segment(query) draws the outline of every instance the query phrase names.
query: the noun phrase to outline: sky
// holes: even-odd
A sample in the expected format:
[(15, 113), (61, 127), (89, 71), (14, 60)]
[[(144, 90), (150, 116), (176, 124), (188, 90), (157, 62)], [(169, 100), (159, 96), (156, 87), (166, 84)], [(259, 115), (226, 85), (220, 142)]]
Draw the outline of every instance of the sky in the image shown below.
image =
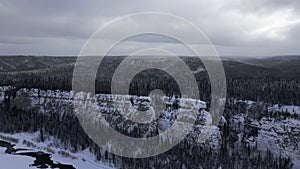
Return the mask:
[[(98, 29), (116, 19), (128, 15), (140, 12), (162, 12), (182, 17), (195, 25), (205, 33), (217, 50), (220, 56), (254, 56), (256, 57), (278, 55), (288, 55), (299, 54), (300, 50), (299, 46), (300, 42), (300, 0), (247, 0), (176, 0), (132, 0), (128, 1), (106, 0), (4, 0), (0, 0), (0, 55), (68, 55), (77, 56), (85, 43)], [(170, 48), (177, 49), (177, 53), (181, 55), (190, 55), (177, 47), (175, 42), (160, 38), (146, 36), (139, 38), (134, 38), (115, 49), (112, 54), (117, 55), (121, 55), (128, 54), (128, 48), (131, 51), (138, 48), (138, 46), (151, 46), (160, 47), (169, 46)], [(128, 28), (135, 26), (148, 26), (134, 21)], [(181, 25), (170, 24), (170, 32)], [(102, 42), (114, 40), (107, 36)], [(123, 27), (115, 31), (122, 31)]]

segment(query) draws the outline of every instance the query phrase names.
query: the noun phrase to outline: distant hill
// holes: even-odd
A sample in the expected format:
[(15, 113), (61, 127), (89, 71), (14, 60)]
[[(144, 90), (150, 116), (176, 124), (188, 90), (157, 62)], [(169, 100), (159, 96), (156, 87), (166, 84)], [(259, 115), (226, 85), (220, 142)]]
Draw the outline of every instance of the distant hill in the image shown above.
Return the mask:
[[(300, 78), (300, 56), (275, 56), (277, 57), (261, 58), (252, 58), (238, 59), (222, 58), (222, 61), (225, 71), (227, 77), (262, 77), (266, 76), (285, 77)], [(75, 61), (76, 63), (76, 57), (68, 57), (46, 56), (0, 56), (0, 73), (15, 73), (24, 73), (35, 72), (35, 73), (42, 72), (55, 72), (55, 74), (60, 74), (69, 73), (73, 72)], [(118, 57), (107, 57), (107, 58), (103, 66), (107, 68), (101, 70), (113, 71), (124, 58), (122, 55)], [(204, 66), (198, 58), (192, 57), (181, 57), (190, 67), (194, 71)], [(204, 71), (198, 73), (206, 73)]]
[(71, 63), (76, 61), (76, 57), (64, 57), (44, 56), (0, 56), (0, 72), (9, 72), (24, 71), (41, 69), (54, 68), (59, 66), (63, 66), (65, 64)]
[(259, 66), (271, 69), (276, 69), (280, 71), (287, 76), (291, 76), (296, 77), (300, 79), (300, 55), (289, 55), (287, 56), (277, 56), (265, 58), (257, 59), (249, 59), (243, 60), (244, 63), (252, 65)]

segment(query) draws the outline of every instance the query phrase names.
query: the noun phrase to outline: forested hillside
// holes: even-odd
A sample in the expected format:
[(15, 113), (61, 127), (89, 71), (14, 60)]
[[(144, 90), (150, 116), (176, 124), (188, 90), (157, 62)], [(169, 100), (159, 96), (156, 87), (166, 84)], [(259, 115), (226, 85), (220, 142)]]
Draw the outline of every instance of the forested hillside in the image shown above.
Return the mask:
[[(118, 168), (208, 168), (270, 168), (287, 169), (299, 167), (300, 133), (300, 75), (293, 71), (294, 67), (284, 66), (284, 72), (280, 69), (283, 63), (267, 65), (250, 63), (244, 63), (233, 60), (227, 60), (223, 61), (226, 76), (227, 98), (224, 112), (218, 126), (214, 126), (212, 136), (204, 143), (198, 143), (198, 137), (209, 113), (211, 86), (205, 67), (198, 58), (190, 57), (182, 57), (183, 61), (188, 65), (194, 74), (197, 81), (202, 106), (198, 109), (194, 127), (188, 136), (176, 146), (165, 153), (152, 157), (139, 159), (127, 158), (115, 155), (106, 151), (94, 143), (83, 130), (75, 113), (73, 102), (75, 93), (72, 89), (72, 76), (76, 58), (70, 57), (40, 57), (16, 56), (0, 57), (0, 133), (38, 133), (38, 142), (46, 142), (54, 138), (57, 144), (49, 144), (49, 148), (59, 148), (71, 154), (87, 151), (91, 152), (97, 161)], [(141, 109), (146, 109), (150, 102), (148, 96), (152, 89), (162, 89), (166, 94), (167, 104), (162, 115), (156, 120), (147, 125), (136, 123), (129, 121), (120, 114), (112, 101), (110, 85), (114, 71), (124, 58), (122, 55), (113, 57), (106, 57), (99, 69), (95, 82), (97, 102), (99, 109), (111, 126), (120, 133), (137, 138), (154, 136), (164, 131), (159, 127), (159, 120), (163, 120), (167, 127), (172, 126), (182, 106), (182, 100), (178, 85), (174, 79), (167, 73), (153, 69), (142, 71), (131, 81), (129, 95), (123, 96), (131, 99), (133, 105)], [(295, 60), (294, 64), (299, 64)], [(163, 141), (172, 141), (168, 139)]]

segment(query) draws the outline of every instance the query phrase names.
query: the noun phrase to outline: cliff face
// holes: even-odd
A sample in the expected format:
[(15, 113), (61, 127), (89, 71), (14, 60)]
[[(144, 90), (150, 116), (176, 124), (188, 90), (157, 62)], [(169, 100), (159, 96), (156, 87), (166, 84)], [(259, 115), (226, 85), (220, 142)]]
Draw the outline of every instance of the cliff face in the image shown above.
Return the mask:
[[(300, 150), (300, 137), (299, 133), (300, 127), (300, 106), (294, 106), (274, 105), (266, 104), (261, 102), (245, 101), (238, 100), (234, 99), (230, 99), (227, 107), (231, 107), (231, 110), (225, 111), (225, 114), (228, 126), (228, 130), (232, 132), (236, 132), (236, 140), (237, 140), (245, 145), (250, 148), (254, 148), (258, 150), (266, 152), (270, 151), (274, 156), (283, 156), (292, 157), (294, 160), (294, 168), (299, 168)], [(229, 113), (233, 113), (230, 115)]]
[[(16, 91), (15, 97), (10, 100), (17, 108), (34, 110), (46, 116), (54, 112), (62, 116), (66, 113), (68, 113), (75, 117), (74, 108), (74, 104), (79, 101), (83, 103), (90, 108), (85, 109), (91, 111), (85, 114), (92, 117), (97, 122), (100, 113), (110, 125), (112, 127), (121, 133), (135, 137), (149, 137), (157, 135), (166, 131), (169, 127), (173, 125), (180, 113), (183, 114), (187, 111), (196, 111), (196, 116), (186, 116), (183, 118), (190, 118), (191, 121), (195, 121), (195, 125), (189, 136), (196, 141), (201, 132), (205, 127), (205, 125), (211, 125), (211, 115), (206, 111), (207, 107), (206, 103), (199, 100), (170, 97), (153, 96), (161, 98), (154, 98), (163, 102), (163, 107), (162, 112), (156, 113), (151, 103), (152, 103), (153, 98), (140, 96), (120, 95), (97, 94), (93, 98), (90, 94), (84, 93), (77, 93), (76, 95), (71, 91), (50, 90), (28, 89), (24, 88)], [(213, 136), (210, 140), (216, 145), (216, 143), (221, 142), (221, 138), (219, 128), (216, 126), (212, 126)], [(148, 118), (150, 119), (142, 123), (138, 123), (131, 120), (137, 117), (139, 113), (143, 113), (144, 118)], [(97, 106), (93, 108), (95, 101)], [(9, 89), (3, 88), (3, 91)], [(212, 142), (206, 142), (210, 144)]]
[[(97, 110), (114, 129), (123, 134), (133, 137), (139, 138), (151, 137), (165, 132), (169, 127), (173, 125), (182, 109), (193, 109), (197, 111), (197, 117), (189, 117), (195, 118), (195, 123), (190, 133), (182, 142), (171, 150), (159, 156), (162, 161), (173, 159), (177, 160), (180, 166), (195, 168), (214, 168), (218, 167), (227, 168), (237, 168), (240, 166), (250, 167), (267, 166), (275, 168), (286, 168), (299, 167), (300, 145), (300, 110), (299, 106), (283, 106), (239, 100), (232, 98), (227, 100), (226, 107), (223, 116), (221, 117), (219, 126), (212, 126), (212, 135), (204, 143), (199, 141), (199, 136), (205, 127), (205, 125), (210, 119), (210, 115), (207, 109), (206, 102), (189, 99), (182, 99), (171, 97), (158, 98), (165, 102), (165, 108), (159, 118), (152, 121), (148, 124), (135, 123), (129, 120), (136, 110), (148, 111), (150, 119), (155, 119), (155, 114), (151, 114), (152, 105), (150, 97), (143, 97), (99, 94), (94, 97), (97, 104)], [(78, 146), (82, 147), (94, 145), (85, 138), (80, 138), (79, 141), (69, 140), (62, 135), (66, 131), (60, 131), (58, 123), (65, 123), (65, 125), (71, 127), (70, 135), (77, 133), (83, 132), (78, 125), (74, 111), (73, 100), (75, 96), (73, 92), (56, 90), (20, 89), (15, 92), (12, 96), (8, 98), (9, 91), (13, 89), (10, 87), (0, 87), (1, 102), (10, 106), (7, 111), (12, 112), (29, 111), (37, 113), (32, 118), (44, 119), (44, 123), (53, 123), (53, 129), (49, 129), (35, 121), (29, 122), (36, 126), (45, 128), (48, 133), (66, 141), (73, 148)], [(120, 112), (119, 105), (127, 105), (128, 112)], [(13, 122), (18, 116), (23, 117), (22, 115), (10, 116), (10, 114), (6, 117)], [(148, 162), (152, 165), (165, 165), (158, 161), (154, 162)], [(82, 93), (80, 97), (87, 98), (92, 102), (88, 95)], [(24, 126), (14, 130), (20, 131), (25, 130)], [(93, 149), (92, 150), (97, 156), (99, 152)], [(129, 168), (133, 161), (126, 163)], [(100, 157), (105, 157), (106, 155), (100, 152)], [(170, 141), (167, 137), (164, 141)], [(88, 142), (87, 146), (83, 142)], [(142, 160), (142, 164), (147, 162)], [(58, 121), (57, 125), (54, 121)]]

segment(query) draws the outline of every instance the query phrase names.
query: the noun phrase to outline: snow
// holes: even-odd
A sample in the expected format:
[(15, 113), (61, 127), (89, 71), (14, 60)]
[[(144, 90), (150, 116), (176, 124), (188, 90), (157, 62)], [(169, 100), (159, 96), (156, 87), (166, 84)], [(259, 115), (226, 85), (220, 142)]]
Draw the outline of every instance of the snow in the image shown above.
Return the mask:
[[(70, 158), (66, 158), (56, 154), (52, 156), (53, 161), (58, 161), (65, 164), (71, 164), (77, 169), (111, 169), (114, 167), (106, 166), (104, 165), (99, 162), (95, 162), (94, 160), (90, 160), (95, 158), (88, 150), (84, 150), (84, 151), (77, 153), (82, 157), (81, 159), (77, 159), (75, 160)], [(84, 159), (85, 161), (82, 160)]]
[[(258, 149), (265, 150), (269, 149), (274, 153), (279, 155), (279, 154), (292, 157), (294, 165), (294, 168), (299, 168), (300, 164), (300, 153), (299, 149), (300, 145), (300, 140), (299, 136), (300, 128), (300, 124), (299, 119), (291, 117), (292, 116), (287, 116), (287, 118), (278, 119), (275, 117), (270, 117), (266, 116), (258, 120), (251, 120), (250, 125), (258, 129), (258, 136), (255, 137), (251, 136), (245, 139), (245, 141), (252, 145), (256, 144), (253, 142), (257, 142)], [(290, 105), (282, 105), (276, 104), (268, 107), (268, 112), (275, 112), (284, 114), (286, 113), (291, 115), (296, 114), (300, 115), (300, 106)], [(244, 123), (244, 119), (245, 113), (241, 113), (236, 115), (231, 118), (232, 122), (239, 123)], [(242, 102), (247, 104), (250, 106), (256, 103), (252, 101), (238, 100), (238, 102)]]
[[(37, 138), (39, 137), (39, 133), (38, 132), (34, 133), (24, 133), (8, 134), (0, 133), (0, 140), (2, 139), (1, 136), (3, 136), (18, 139), (18, 143), (12, 143), (16, 144), (15, 148), (26, 148), (31, 150), (29, 151), (41, 151), (52, 154), (52, 161), (57, 162), (64, 164), (68, 164), (72, 165), (77, 169), (113, 169), (113, 166), (106, 166), (109, 164), (103, 164), (102, 162), (96, 161), (95, 157), (89, 150), (85, 150), (80, 152), (72, 153), (67, 150), (61, 149), (57, 147), (49, 146), (55, 141), (53, 137), (48, 138), (45, 142), (37, 142)], [(19, 163), (13, 169), (18, 169), (23, 168), (33, 163), (34, 159), (29, 157), (9, 155), (10, 154), (4, 154), (5, 149), (0, 149), (0, 164), (6, 164), (6, 166), (10, 166), (9, 162), (10, 163)], [(37, 147), (27, 147), (23, 142), (24, 140), (32, 142)], [(69, 153), (71, 157), (65, 157), (57, 152), (62, 151)], [(50, 149), (56, 153), (49, 152), (47, 151)], [(6, 161), (6, 163), (3, 162)]]
[[(249, 138), (245, 138), (248, 142), (253, 143), (256, 141), (260, 149), (264, 149), (268, 148), (275, 152), (299, 155), (299, 137), (292, 135), (300, 132), (300, 125), (299, 120), (291, 118), (277, 120), (272, 117), (264, 117), (259, 120), (252, 120), (249, 125), (259, 128), (258, 136), (250, 136)], [(17, 133), (19, 134), (7, 135), (19, 139), (19, 143), (17, 143), (16, 148), (27, 148), (23, 143), (23, 139), (32, 142), (36, 145), (35, 150), (47, 152), (47, 148), (50, 148), (56, 152), (53, 155), (53, 161), (57, 161), (64, 164), (72, 164), (75, 168), (82, 169), (104, 168), (106, 169), (113, 168), (95, 160), (95, 156), (87, 150), (75, 153), (75, 154), (65, 150), (72, 157), (64, 157), (57, 152), (63, 150), (56, 147), (48, 147), (56, 140), (52, 137), (48, 138), (45, 143), (39, 143), (35, 140), (38, 138), (38, 133)], [(45, 105), (49, 104), (52, 105), (52, 100), (54, 100), (62, 106), (71, 104), (74, 98), (85, 100), (91, 99), (91, 97), (82, 93), (77, 93), (75, 97), (73, 92), (55, 90), (39, 91), (36, 89), (22, 89), (18, 91), (17, 96), (22, 92), (26, 92), (30, 97), (32, 105), (30, 106), (40, 106), (40, 103)], [(203, 110), (207, 108), (206, 103), (198, 100), (182, 98), (180, 99), (172, 97), (161, 98), (167, 105), (171, 105), (176, 102), (182, 107), (177, 111), (166, 110), (164, 113), (164, 118), (158, 121), (160, 132), (162, 132), (170, 126), (170, 123), (173, 119), (172, 115), (178, 114), (180, 110), (200, 110), (204, 122), (208, 119), (209, 113)], [(101, 110), (108, 112), (112, 112), (117, 108), (116, 104), (121, 103), (131, 104), (131, 100), (132, 98), (135, 106), (149, 107), (151, 99), (150, 97), (141, 97), (125, 95), (108, 95), (101, 94), (94, 96), (101, 101), (97, 107)], [(300, 114), (300, 106), (286, 105), (275, 105), (268, 107), (268, 110), (281, 113), (288, 112), (291, 114)], [(221, 118), (221, 122), (225, 123), (228, 121), (231, 123), (237, 123), (235, 130), (242, 130), (243, 126), (248, 118), (244, 115), (248, 112), (242, 112), (229, 119)], [(213, 131), (210, 142), (216, 147), (218, 146), (221, 137), (217, 128)], [(238, 102), (247, 104), (250, 107), (255, 106), (256, 102), (248, 100), (235, 100)], [(11, 157), (5, 154), (0, 154), (0, 164), (2, 164), (2, 160), (9, 162)], [(0, 100), (3, 99), (4, 91), (8, 90), (11, 87), (0, 87)], [(24, 161), (27, 162), (32, 163), (32, 158), (25, 158)], [(132, 126), (128, 128), (129, 132), (138, 126)], [(299, 157), (294, 162), (299, 166)], [(203, 128), (204, 123), (203, 124), (198, 126), (199, 130)], [(44, 107), (41, 105), (41, 112), (45, 112)], [(114, 101), (115, 106), (111, 106), (111, 101)], [(242, 139), (242, 135), (239, 135), (239, 139)], [(24, 164), (19, 168), (24, 168)], [(15, 160), (19, 160), (18, 156)], [(53, 105), (54, 108), (58, 106)]]
[(199, 66), (194, 72), (193, 70), (193, 74), (196, 74), (200, 72), (201, 72), (206, 70), (201, 66)]
[(291, 114), (299, 114), (300, 116), (300, 106), (283, 105), (280, 105), (276, 104), (276, 105), (269, 107), (268, 110), (269, 112), (273, 111), (278, 112), (289, 112)]
[(247, 100), (238, 100), (238, 102), (245, 103), (249, 105), (255, 104), (256, 102), (255, 101)]
[(300, 165), (300, 156), (296, 156), (293, 162), (294, 164), (293, 169), (300, 169), (298, 168)]
[(18, 169), (33, 169), (29, 166), (33, 161), (34, 159), (30, 157), (16, 156), (14, 155), (4, 154), (5, 149), (1, 148), (0, 149), (0, 168)]

